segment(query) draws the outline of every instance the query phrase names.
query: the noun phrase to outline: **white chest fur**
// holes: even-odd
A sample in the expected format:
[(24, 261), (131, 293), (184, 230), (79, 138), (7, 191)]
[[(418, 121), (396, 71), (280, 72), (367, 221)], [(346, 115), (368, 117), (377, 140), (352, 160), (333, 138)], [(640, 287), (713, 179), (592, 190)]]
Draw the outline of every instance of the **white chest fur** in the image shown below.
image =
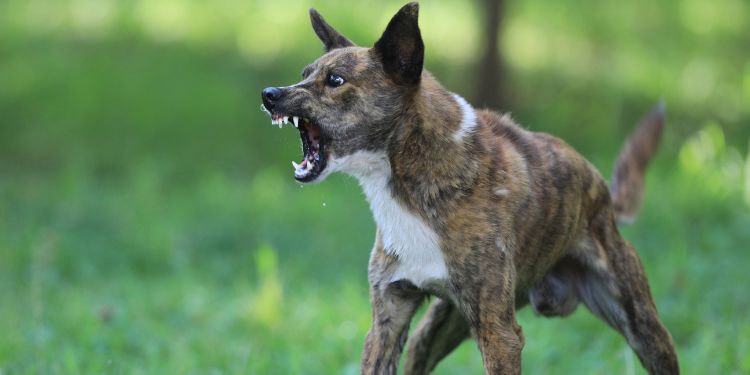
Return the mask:
[(392, 195), (388, 186), (391, 175), (390, 165), (385, 154), (361, 151), (350, 155), (332, 160), (328, 168), (350, 174), (358, 178), (370, 205), (375, 221), (379, 228), (385, 250), (399, 259), (399, 265), (393, 276), (392, 281), (403, 279), (409, 280), (418, 287), (422, 287), (433, 282), (439, 282), (447, 278), (447, 270), (439, 242), (439, 236), (421, 218), (404, 208)]

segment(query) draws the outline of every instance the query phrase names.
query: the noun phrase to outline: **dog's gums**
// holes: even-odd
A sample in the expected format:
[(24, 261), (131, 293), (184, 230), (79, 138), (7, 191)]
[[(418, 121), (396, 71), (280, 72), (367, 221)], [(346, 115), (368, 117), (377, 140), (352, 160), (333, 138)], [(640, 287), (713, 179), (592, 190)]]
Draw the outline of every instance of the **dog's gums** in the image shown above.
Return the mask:
[(270, 115), (272, 125), (278, 125), (280, 129), (285, 124), (290, 124), (289, 119), (299, 131), (302, 145), (303, 158), (299, 163), (292, 161), (294, 169), (294, 178), (301, 182), (310, 182), (314, 180), (318, 177), (325, 167), (326, 161), (324, 157), (324, 145), (321, 138), (321, 128), (313, 121), (304, 117), (273, 113), (267, 109), (263, 104), (260, 109)]

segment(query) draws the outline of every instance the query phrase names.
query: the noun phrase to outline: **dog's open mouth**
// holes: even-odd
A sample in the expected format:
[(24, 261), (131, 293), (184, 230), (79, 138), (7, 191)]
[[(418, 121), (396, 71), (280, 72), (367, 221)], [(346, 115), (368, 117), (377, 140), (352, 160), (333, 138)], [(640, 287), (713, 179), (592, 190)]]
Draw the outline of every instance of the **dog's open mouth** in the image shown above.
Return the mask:
[(303, 157), (300, 163), (292, 161), (294, 169), (294, 178), (301, 182), (310, 182), (317, 178), (324, 169), (326, 163), (324, 143), (321, 136), (321, 127), (312, 120), (305, 117), (285, 114), (273, 113), (265, 108), (265, 106), (261, 106), (262, 110), (270, 115), (272, 124), (277, 125), (281, 128), (286, 124), (292, 124), (299, 130), (302, 145)]

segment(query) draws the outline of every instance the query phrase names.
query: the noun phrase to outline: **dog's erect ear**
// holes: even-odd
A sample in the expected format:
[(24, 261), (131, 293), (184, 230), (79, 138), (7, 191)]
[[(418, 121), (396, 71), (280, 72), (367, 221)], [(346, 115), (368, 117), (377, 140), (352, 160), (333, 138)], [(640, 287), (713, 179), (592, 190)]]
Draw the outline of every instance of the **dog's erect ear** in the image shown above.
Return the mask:
[(313, 7), (309, 11), (311, 21), (314, 31), (324, 44), (326, 52), (338, 48), (346, 47), (355, 45), (351, 41), (332, 28)]
[(413, 2), (402, 7), (389, 23), (381, 38), (375, 44), (374, 49), (381, 57), (385, 72), (396, 82), (400, 84), (415, 84), (419, 82), (423, 68), (424, 46), (418, 24), (418, 16), (419, 6), (417, 2)]

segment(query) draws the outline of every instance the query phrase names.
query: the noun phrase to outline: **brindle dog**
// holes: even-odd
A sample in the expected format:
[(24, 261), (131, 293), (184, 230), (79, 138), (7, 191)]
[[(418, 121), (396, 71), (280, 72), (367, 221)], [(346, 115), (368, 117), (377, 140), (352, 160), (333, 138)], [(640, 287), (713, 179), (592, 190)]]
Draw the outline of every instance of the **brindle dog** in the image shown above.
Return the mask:
[(509, 116), (472, 108), (463, 98), (444, 89), (423, 67), (424, 47), (417, 21), (418, 5), (410, 2), (397, 13), (373, 48), (358, 47), (327, 24), (315, 10), (309, 10), (314, 30), (324, 44), (326, 53), (303, 70), (303, 80), (293, 86), (264, 89), (263, 106), (278, 126), (291, 122), (299, 129), (304, 153), (301, 163), (293, 162), (295, 178), (302, 182), (320, 181), (336, 170), (356, 176), (365, 192), (378, 227), (368, 270), (374, 318), (361, 360), (364, 374), (395, 374), (412, 316), (429, 293), (437, 296), (410, 340), (405, 371), (410, 374), (426, 374), (465, 338), (475, 337), (487, 374), (520, 374), (523, 337), (515, 312), (529, 303), (542, 316), (566, 316), (580, 303), (623, 335), (650, 374), (677, 374), (679, 365), (670, 335), (659, 319), (640, 260), (634, 249), (619, 233), (615, 221), (634, 217), (640, 202), (645, 169), (658, 144), (664, 117), (661, 105), (648, 114), (625, 145), (618, 162), (610, 189), (596, 168), (564, 142), (548, 134), (527, 131), (514, 123)]

